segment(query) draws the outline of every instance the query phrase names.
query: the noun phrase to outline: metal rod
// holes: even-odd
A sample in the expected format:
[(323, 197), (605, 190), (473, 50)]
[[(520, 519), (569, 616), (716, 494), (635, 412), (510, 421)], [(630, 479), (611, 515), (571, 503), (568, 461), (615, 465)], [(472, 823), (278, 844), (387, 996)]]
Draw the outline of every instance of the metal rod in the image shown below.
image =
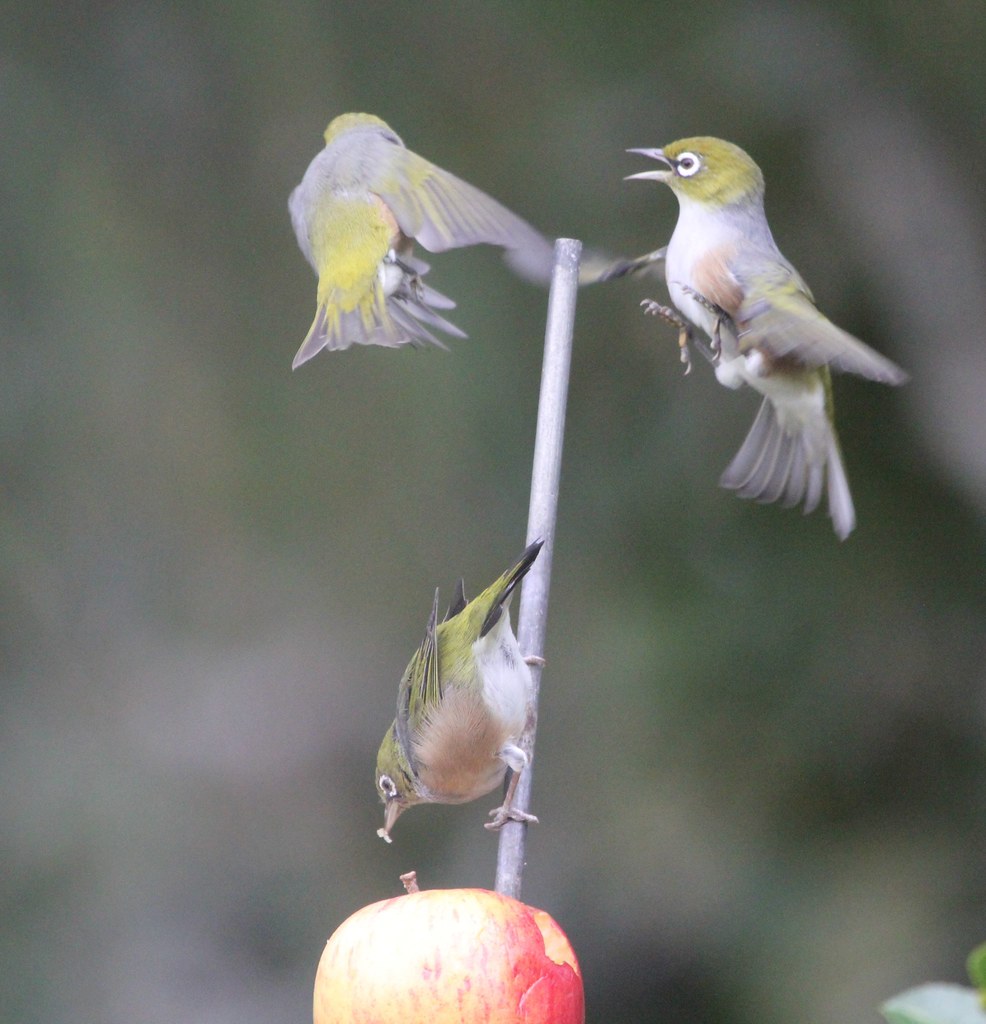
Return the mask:
[[(563, 442), (581, 249), (581, 241), (559, 238), (555, 244), (555, 261), (549, 295), (527, 532), (527, 543), (542, 537), (544, 544), (522, 587), (517, 634), (524, 655), (543, 658), (563, 446)], [(510, 821), (501, 828), (499, 843), (495, 887), (498, 892), (520, 899), (526, 844), (526, 823)], [(537, 719), (538, 696), (542, 667), (536, 664), (531, 669), (533, 679), (532, 716), (520, 745), (533, 757)], [(532, 778), (532, 764), (520, 774), (512, 805), (521, 812), (529, 809)]]

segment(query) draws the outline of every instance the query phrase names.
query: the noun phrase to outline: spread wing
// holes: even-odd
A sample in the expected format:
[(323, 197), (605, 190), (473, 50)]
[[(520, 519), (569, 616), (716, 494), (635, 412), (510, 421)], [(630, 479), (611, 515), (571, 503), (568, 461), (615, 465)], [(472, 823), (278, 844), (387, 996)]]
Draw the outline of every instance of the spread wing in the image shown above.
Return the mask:
[[(894, 363), (831, 322), (816, 308), (810, 291), (795, 269), (785, 261), (748, 260), (745, 253), (733, 266), (734, 275), (741, 282), (744, 298), (732, 315), (737, 328), (740, 351), (760, 349), (775, 359), (789, 358), (809, 366), (829, 366), (840, 371), (853, 373), (878, 382), (897, 385), (907, 380), (907, 374)], [(754, 262), (759, 265), (752, 272), (747, 268)]]
[(553, 259), (553, 246), (544, 236), (523, 219), (477, 188), (414, 153), (380, 136), (366, 139), (366, 145), (380, 152), (368, 154), (364, 164), (368, 170), (367, 187), (387, 203), (404, 233), (432, 252), (478, 244), (490, 244), (504, 247), (509, 265), (522, 276), (540, 282), (549, 280)]
[(772, 301), (760, 300), (744, 303), (739, 314), (739, 343), (741, 351), (757, 348), (766, 350), (775, 358), (791, 357), (799, 362), (812, 366), (827, 365), (837, 370), (854, 373), (871, 380), (893, 385), (903, 384), (908, 375), (894, 363), (831, 322), (803, 295), (785, 293), (774, 297)]

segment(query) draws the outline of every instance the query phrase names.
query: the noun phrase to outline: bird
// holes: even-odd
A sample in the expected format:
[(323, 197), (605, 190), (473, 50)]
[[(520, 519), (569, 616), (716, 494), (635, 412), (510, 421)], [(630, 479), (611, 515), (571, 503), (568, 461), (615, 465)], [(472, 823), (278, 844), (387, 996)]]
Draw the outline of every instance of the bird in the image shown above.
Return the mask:
[(887, 385), (901, 385), (908, 375), (897, 365), (833, 323), (820, 312), (806, 283), (777, 247), (767, 221), (764, 206), (765, 183), (761, 169), (742, 148), (723, 139), (703, 136), (682, 139), (660, 148), (636, 148), (627, 151), (659, 161), (666, 167), (627, 175), (628, 179), (654, 180), (668, 185), (679, 201), (679, 216), (668, 245), (642, 260), (654, 265), (663, 259), (668, 290), (676, 311), (648, 298), (641, 306), (678, 328), (683, 361), (690, 370), (689, 344), (696, 326), (709, 337), (701, 351), (709, 357), (719, 382), (732, 390), (746, 384), (763, 396), (757, 415), (741, 447), (722, 475), (719, 484), (746, 498), (792, 506), (802, 503), (806, 514), (814, 510), (827, 489), (828, 509), (836, 535), (844, 541), (856, 526), (856, 516), (834, 420), (831, 370), (850, 372)]
[(446, 348), (434, 331), (462, 339), (466, 334), (442, 315), (456, 303), (423, 282), (430, 266), (412, 253), (415, 242), (431, 253), (484, 243), (503, 247), (508, 264), (522, 277), (542, 285), (549, 280), (553, 263), (553, 245), (534, 227), (477, 188), (408, 149), (398, 134), (381, 118), (368, 113), (345, 113), (334, 118), (324, 131), (325, 146), (311, 162), (287, 203), (298, 245), (318, 277), (316, 313), (311, 327), (292, 364), (295, 369), (324, 349), (341, 350), (354, 344), (392, 346), (431, 344)]
[(513, 592), (534, 563), (544, 541), (536, 540), (526, 548), (517, 561), (472, 601), (467, 603), (461, 578), (444, 619), (438, 623), (439, 594), (437, 589), (423, 641), (410, 661), (399, 684), (396, 717), (379, 746), (375, 775), (376, 789), (384, 805), (385, 824), (376, 834), (390, 843), (393, 826), (404, 809), (419, 803), (466, 803), (486, 794), (502, 783), (508, 767), (514, 772), (502, 805), (490, 813), (493, 818), (485, 827), (497, 829), (509, 820), (536, 822), (536, 817), (511, 807), (517, 780), (530, 759), (520, 742), (531, 712), (533, 683), (529, 664), (543, 664), (539, 658), (524, 658), (510, 623), (509, 604)]

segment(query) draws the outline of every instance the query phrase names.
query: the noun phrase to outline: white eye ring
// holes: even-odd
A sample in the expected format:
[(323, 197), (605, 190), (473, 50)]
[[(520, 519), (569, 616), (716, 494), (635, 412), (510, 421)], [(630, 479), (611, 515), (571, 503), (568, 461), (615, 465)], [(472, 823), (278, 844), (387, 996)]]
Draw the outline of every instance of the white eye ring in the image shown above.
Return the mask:
[(396, 786), (392, 779), (387, 774), (382, 774), (378, 780), (378, 784), (385, 797), (390, 798), (396, 796), (397, 790)]
[(682, 177), (690, 177), (697, 173), (701, 168), (702, 164), (700, 158), (695, 154), (691, 152), (685, 152), (679, 157), (675, 163), (675, 172)]

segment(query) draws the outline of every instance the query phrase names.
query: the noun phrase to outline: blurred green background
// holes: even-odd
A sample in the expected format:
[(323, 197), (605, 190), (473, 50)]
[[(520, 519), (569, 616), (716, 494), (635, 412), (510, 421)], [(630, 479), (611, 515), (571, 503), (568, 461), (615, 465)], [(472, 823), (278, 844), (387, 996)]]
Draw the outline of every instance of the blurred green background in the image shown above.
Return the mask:
[(399, 891), (398, 873), (415, 867), (424, 886), (492, 886), (497, 843), (481, 826), (491, 802), (411, 811), (383, 845), (371, 769), (404, 666), (422, 635), (435, 586), (485, 585), (523, 548), (546, 294), (514, 279), (491, 249), (436, 256), (431, 281), (460, 303), (454, 319), (471, 335), (447, 352), (356, 349), (289, 370), (314, 313), (315, 280), (295, 244), (285, 205), (334, 114), (365, 109), (387, 119), (411, 147), (490, 192), (546, 231), (629, 254), (666, 242), (678, 212), (668, 190), (622, 177), (649, 165), (623, 151), (692, 134), (720, 134), (746, 147), (764, 168), (773, 233), (833, 319), (909, 369), (912, 383), (896, 391), (846, 378), (838, 382), (839, 422), (860, 522), (840, 545), (826, 517), (744, 503), (715, 485), (754, 417), (756, 397), (720, 388), (703, 360), (683, 379), (672, 332), (639, 313), (640, 298), (666, 295), (660, 281), (615, 282), (580, 294), (548, 638), (525, 897), (558, 917), (583, 960), (590, 1020), (832, 1024), (876, 1020), (878, 1002), (927, 978), (961, 981), (966, 950), (986, 937), (986, 344), (986, 61), (986, 9), (980, 1), (799, 3), (242, 3), (233, 5), (150, 2), (3, 6), (0, 35), (0, 274), (0, 620), (2, 651), (0, 1017), (14, 1022), (295, 1022), (309, 1020), (313, 973), (326, 936), (355, 908)]

